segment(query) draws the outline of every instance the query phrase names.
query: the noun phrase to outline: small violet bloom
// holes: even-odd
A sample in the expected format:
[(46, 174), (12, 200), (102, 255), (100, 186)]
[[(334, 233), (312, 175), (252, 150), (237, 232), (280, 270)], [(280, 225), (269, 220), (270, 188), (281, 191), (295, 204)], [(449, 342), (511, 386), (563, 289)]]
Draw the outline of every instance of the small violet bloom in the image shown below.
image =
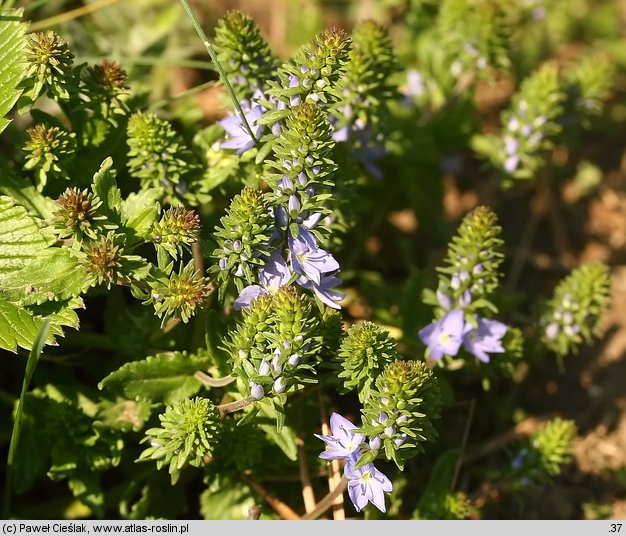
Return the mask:
[(419, 336), (423, 343), (427, 345), (430, 357), (431, 359), (439, 360), (445, 355), (456, 356), (463, 341), (464, 325), (464, 319), (463, 310), (457, 309), (448, 312), (447, 314), (438, 321), (434, 322), (420, 330)]
[(365, 465), (359, 469), (355, 469), (353, 462), (349, 461), (345, 467), (344, 473), (348, 480), (348, 494), (356, 509), (359, 512), (370, 502), (382, 512), (386, 512), (385, 499), (384, 493), (392, 492), (393, 486), (390, 480), (371, 463)]
[(330, 307), (336, 309), (341, 309), (341, 306), (337, 302), (341, 301), (346, 295), (333, 289), (341, 284), (342, 280), (333, 275), (325, 275), (320, 278), (319, 286), (315, 284), (304, 276), (300, 276), (296, 281), (301, 287), (313, 290), (314, 294), (324, 303)]
[(281, 256), (280, 251), (276, 250), (272, 254), (267, 260), (263, 268), (259, 270), (259, 280), (262, 285), (251, 285), (243, 289), (237, 298), (234, 303), (234, 309), (239, 310), (243, 307), (247, 307), (257, 298), (262, 295), (275, 292), (281, 287), (287, 284), (291, 276), (291, 272), (286, 262)]
[(478, 318), (478, 328), (473, 328), (467, 324), (463, 338), (463, 343), (467, 350), (477, 357), (481, 361), (487, 363), (490, 361), (489, 353), (502, 353), (506, 351), (502, 345), (501, 340), (507, 330), (507, 326), (503, 323), (496, 320), (490, 320), (483, 318)]
[[(237, 113), (233, 113), (222, 120), (219, 123), (229, 136), (229, 139), (221, 144), (221, 148), (232, 149), (237, 149), (236, 154), (241, 154), (254, 147), (255, 141), (251, 136)], [(242, 106), (246, 120), (256, 140), (258, 140), (265, 126), (256, 124), (263, 114), (263, 108), (259, 105), (250, 105), (248, 106)]]
[(357, 427), (346, 418), (337, 413), (332, 413), (330, 420), (330, 427), (333, 434), (324, 436), (316, 434), (314, 435), (326, 443), (326, 449), (318, 456), (324, 460), (344, 459), (351, 459), (358, 454), (360, 446), (365, 440), (365, 436), (354, 432)]
[(298, 236), (294, 238), (290, 233), (288, 237), (288, 245), (290, 252), (291, 265), (294, 271), (305, 276), (317, 285), (320, 285), (322, 273), (323, 274), (339, 270), (339, 264), (330, 253), (318, 247), (317, 242), (313, 234), (304, 227), (300, 225)]

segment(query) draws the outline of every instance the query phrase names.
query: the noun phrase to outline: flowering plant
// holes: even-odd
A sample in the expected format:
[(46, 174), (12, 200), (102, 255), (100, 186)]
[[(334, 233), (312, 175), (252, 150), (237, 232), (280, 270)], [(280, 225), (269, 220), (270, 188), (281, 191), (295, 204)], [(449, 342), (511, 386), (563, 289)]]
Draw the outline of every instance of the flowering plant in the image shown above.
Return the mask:
[[(238, 11), (227, 12), (215, 23), (210, 41), (187, 0), (173, 11), (189, 45), (189, 20), (198, 32), (220, 77), (208, 86), (220, 111), (200, 118), (193, 97), (208, 85), (187, 89), (176, 98), (157, 99), (158, 88), (141, 87), (145, 73), (130, 61), (77, 62), (84, 44), (78, 28), (29, 32), (28, 20), (42, 11), (0, 6), (0, 104), (0, 345), (7, 430), (5, 516), (45, 516), (49, 510), (26, 510), (49, 501), (54, 516), (136, 519), (194, 517), (211, 519), (274, 518), (458, 519), (498, 517), (485, 486), (524, 502), (568, 468), (577, 431), (574, 419), (554, 418), (502, 446), (501, 459), (490, 462), (488, 435), (515, 422), (529, 401), (520, 393), (526, 375), (593, 344), (610, 301), (611, 272), (602, 259), (564, 263), (570, 272), (559, 279), (530, 265), (533, 235), (548, 215), (560, 248), (560, 198), (571, 174), (583, 139), (621, 112), (609, 108), (614, 76), (611, 55), (591, 53), (572, 65), (561, 65), (554, 42), (540, 53), (531, 47), (536, 26), (575, 25), (574, 15), (564, 7), (476, 0), (388, 2), (388, 9), (342, 27), (318, 28), (287, 60), (279, 59), (252, 17)], [(496, 84), (508, 88), (498, 110), (484, 108), (480, 100)], [(395, 25), (394, 9), (404, 14), (406, 25)], [(135, 6), (118, 7), (132, 21)], [(530, 213), (516, 200), (531, 197)]]

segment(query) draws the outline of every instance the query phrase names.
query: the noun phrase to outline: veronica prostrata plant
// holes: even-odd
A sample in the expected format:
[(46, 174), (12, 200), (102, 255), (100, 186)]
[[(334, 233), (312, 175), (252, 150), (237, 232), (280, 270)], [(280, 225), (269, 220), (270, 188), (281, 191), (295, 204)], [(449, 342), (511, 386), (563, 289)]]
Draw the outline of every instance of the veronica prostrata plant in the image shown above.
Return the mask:
[[(231, 100), (221, 116), (200, 122), (190, 120), (177, 95), (160, 101), (140, 89), (143, 70), (108, 59), (81, 63), (69, 43), (82, 43), (50, 31), (28, 33), (21, 10), (0, 10), (0, 124), (0, 350), (20, 356), (32, 349), (45, 318), (51, 325), (34, 387), (12, 419), (23, 424), (22, 444), (12, 471), (15, 492), (58, 494), (50, 482), (64, 482), (83, 517), (138, 519), (174, 517), (243, 518), (251, 505), (262, 504), (263, 516), (310, 517), (330, 515), (300, 501), (293, 475), (300, 475), (323, 505), (346, 489), (349, 502), (334, 503), (335, 517), (461, 519), (481, 516), (474, 493), (457, 485), (461, 465), (457, 410), (468, 405), (457, 389), (455, 372), (463, 368), (465, 382), (504, 391), (529, 361), (523, 351), (530, 341), (563, 357), (592, 340), (609, 300), (610, 273), (603, 263), (583, 264), (566, 276), (543, 307), (537, 327), (500, 285), (508, 265), (505, 223), (482, 201), (464, 209), (440, 266), (434, 270), (426, 262), (450, 226), (442, 214), (441, 169), (453, 176), (452, 150), (485, 157), (490, 166), (472, 171), (511, 189), (549, 169), (553, 149), (580, 141), (568, 124), (591, 127), (602, 118), (614, 75), (608, 56), (594, 54), (565, 68), (551, 60), (528, 68), (486, 133), (472, 101), (481, 86), (513, 72), (516, 22), (528, 21), (530, 9), (484, 0), (398, 3), (397, 10), (407, 10), (407, 35), (374, 19), (320, 31), (282, 62), (250, 16), (231, 10), (216, 23), (210, 49)], [(555, 420), (530, 438), (502, 474), (509, 491), (556, 476), (570, 459), (575, 427), (570, 421)], [(414, 225), (382, 230), (399, 213), (416, 215)], [(512, 419), (504, 405), (497, 423)], [(497, 412), (483, 406), (486, 420)]]

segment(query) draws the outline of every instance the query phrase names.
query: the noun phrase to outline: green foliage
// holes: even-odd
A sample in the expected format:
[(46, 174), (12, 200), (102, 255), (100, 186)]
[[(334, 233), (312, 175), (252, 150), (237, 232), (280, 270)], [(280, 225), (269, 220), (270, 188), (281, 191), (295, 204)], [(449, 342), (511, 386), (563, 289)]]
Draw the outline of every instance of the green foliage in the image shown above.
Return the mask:
[[(24, 406), (25, 428), (32, 439), (39, 443), (39, 456), (47, 468), (47, 476), (54, 480), (67, 480), (69, 488), (76, 497), (92, 509), (97, 517), (104, 518), (104, 492), (101, 482), (102, 473), (119, 464), (123, 443), (117, 432), (108, 428), (100, 421), (95, 418), (95, 409), (90, 399), (83, 393), (61, 390), (49, 384), (43, 389), (37, 389), (27, 395)], [(21, 459), (20, 464), (28, 463), (27, 459)], [(18, 474), (25, 469), (17, 468)], [(49, 441), (53, 437), (56, 441)]]
[(439, 456), (433, 468), (430, 479), (423, 493), (417, 506), (412, 515), (412, 519), (451, 520), (462, 520), (468, 518), (472, 509), (470, 501), (463, 492), (454, 492), (450, 489), (454, 476), (454, 472), (458, 462), (459, 454), (458, 448), (446, 452)]
[(21, 11), (15, 10), (1, 10), (0, 15), (0, 56), (3, 60), (0, 66), (0, 133), (6, 128), (11, 120), (5, 117), (16, 103), (21, 93), (19, 84), (26, 73), (26, 66), (24, 59), (26, 41), (25, 36), (25, 25), (21, 20)]
[(514, 489), (523, 490), (535, 485), (542, 485), (561, 474), (565, 466), (571, 462), (573, 454), (573, 446), (577, 431), (577, 427), (573, 421), (555, 417), (544, 425), (524, 442), (511, 464), (510, 474), (508, 480)]
[[(515, 493), (549, 482), (572, 459), (573, 422), (556, 419), (522, 444), (519, 456), (498, 473), (492, 457), (461, 464), (459, 446), (470, 456), (516, 419), (513, 413), (541, 403), (535, 391), (516, 387), (533, 363), (522, 361), (548, 347), (562, 358), (590, 341), (608, 304), (610, 273), (604, 264), (585, 264), (564, 279), (542, 311), (540, 338), (529, 324), (538, 299), (533, 285), (552, 276), (540, 267), (543, 257), (522, 263), (530, 235), (518, 231), (527, 214), (525, 201), (546, 186), (554, 197), (567, 191), (576, 169), (594, 168), (598, 186), (619, 153), (619, 79), (625, 66), (618, 12), (586, 0), (544, 5), (486, 0), (388, 0), (370, 5), (371, 20), (355, 22), (352, 10), (341, 11), (339, 23), (353, 32), (331, 29), (318, 33), (281, 65), (250, 16), (231, 11), (215, 24), (215, 49), (254, 132), (254, 143), (237, 114), (219, 122), (213, 80), (196, 71), (211, 64), (190, 58), (189, 25), (180, 24), (180, 7), (162, 0), (137, 0), (59, 26), (64, 37), (50, 30), (26, 35), (19, 10), (0, 15), (0, 303), (1, 397), (6, 421), (21, 378), (20, 356), (32, 349), (28, 369), (44, 344), (40, 327), (49, 325), (45, 358), (37, 365), (36, 385), (13, 415), (23, 434), (4, 475), (20, 496), (5, 517), (187, 518), (244, 519), (254, 504), (269, 518), (278, 500), (301, 512), (299, 473), (321, 491), (321, 436), (329, 453), (338, 445), (354, 450), (340, 461), (354, 493), (385, 482), (371, 497), (374, 506), (345, 508), (348, 518), (465, 519), (481, 515), (469, 499), (490, 488)], [(322, 17), (316, 4), (286, 3), (287, 33), (279, 55), (311, 36)], [(454, 333), (441, 332), (429, 342), (425, 361), (418, 339), (453, 310), (459, 319)], [(596, 191), (588, 187), (579, 201), (553, 204), (571, 222)], [(57, 12), (57, 3), (34, 2), (25, 13), (36, 24)], [(437, 369), (431, 348), (455, 335), (458, 343)], [(524, 264), (523, 285), (499, 286), (504, 271)], [(323, 430), (328, 411), (347, 419), (331, 418), (333, 441)], [(207, 84), (188, 88), (187, 69)], [(464, 416), (467, 398), (477, 400), (480, 410)], [(457, 225), (442, 267), (433, 268)], [(605, 148), (582, 129), (597, 127)], [(510, 266), (504, 252), (520, 248)], [(490, 163), (482, 167), (470, 150)]]
[(212, 363), (210, 357), (204, 353), (190, 355), (185, 352), (173, 352), (154, 355), (141, 360), (129, 362), (107, 376), (100, 382), (99, 387), (121, 393), (129, 400), (143, 400), (170, 405), (180, 402), (197, 394), (201, 387), (201, 382), (193, 375), (198, 371), (206, 370)]

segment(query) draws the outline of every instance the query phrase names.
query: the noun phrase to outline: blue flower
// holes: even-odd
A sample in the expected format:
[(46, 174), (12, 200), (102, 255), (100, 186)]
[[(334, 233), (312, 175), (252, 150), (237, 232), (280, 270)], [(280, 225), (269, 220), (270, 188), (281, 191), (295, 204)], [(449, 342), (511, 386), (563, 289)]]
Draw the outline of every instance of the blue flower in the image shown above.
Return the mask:
[(348, 461), (343, 472), (348, 479), (348, 494), (357, 511), (360, 511), (370, 502), (382, 512), (386, 512), (385, 499), (385, 493), (391, 492), (393, 488), (391, 481), (371, 463), (365, 465), (358, 469), (354, 469), (354, 461)]
[(299, 225), (299, 232), (296, 238), (290, 233), (288, 237), (288, 245), (290, 252), (290, 258), (292, 267), (295, 272), (305, 276), (317, 285), (320, 285), (322, 275), (339, 269), (339, 264), (330, 253), (320, 248), (313, 234), (304, 227)]
[(317, 285), (302, 275), (296, 279), (296, 283), (305, 288), (313, 290), (314, 294), (324, 303), (330, 307), (336, 309), (340, 309), (341, 307), (337, 302), (345, 298), (346, 295), (333, 289), (340, 285), (342, 281), (337, 277), (333, 275), (323, 275), (320, 279), (320, 283)]
[(358, 455), (361, 444), (365, 441), (365, 436), (352, 431), (358, 428), (346, 418), (337, 413), (332, 413), (330, 420), (330, 426), (332, 434), (324, 436), (316, 434), (314, 435), (326, 443), (326, 450), (320, 453), (319, 457), (326, 460), (345, 459), (349, 460)]
[(450, 311), (438, 321), (432, 323), (420, 330), (419, 336), (423, 343), (427, 345), (430, 358), (437, 360), (441, 359), (445, 355), (456, 356), (463, 341), (464, 327), (464, 315), (462, 310), (458, 309)]
[[(241, 154), (254, 147), (256, 141), (251, 136), (237, 113), (233, 113), (222, 120), (219, 123), (229, 136), (229, 139), (221, 144), (221, 148), (232, 149), (237, 149), (236, 154)], [(265, 126), (256, 124), (263, 114), (263, 107), (257, 104), (252, 105), (242, 102), (242, 107), (246, 120), (256, 139), (258, 140)]]
[(289, 282), (291, 276), (291, 272), (286, 262), (278, 250), (275, 250), (267, 260), (263, 268), (259, 270), (259, 280), (262, 285), (251, 285), (243, 289), (233, 304), (235, 310), (239, 310), (243, 307), (247, 307), (257, 298), (262, 295), (275, 292), (281, 287), (285, 285)]
[(467, 350), (475, 356), (481, 361), (487, 363), (490, 361), (489, 353), (502, 353), (506, 351), (502, 345), (501, 340), (507, 330), (507, 326), (503, 323), (496, 320), (491, 320), (483, 318), (478, 318), (478, 328), (473, 328), (467, 323), (463, 339), (463, 343)]

